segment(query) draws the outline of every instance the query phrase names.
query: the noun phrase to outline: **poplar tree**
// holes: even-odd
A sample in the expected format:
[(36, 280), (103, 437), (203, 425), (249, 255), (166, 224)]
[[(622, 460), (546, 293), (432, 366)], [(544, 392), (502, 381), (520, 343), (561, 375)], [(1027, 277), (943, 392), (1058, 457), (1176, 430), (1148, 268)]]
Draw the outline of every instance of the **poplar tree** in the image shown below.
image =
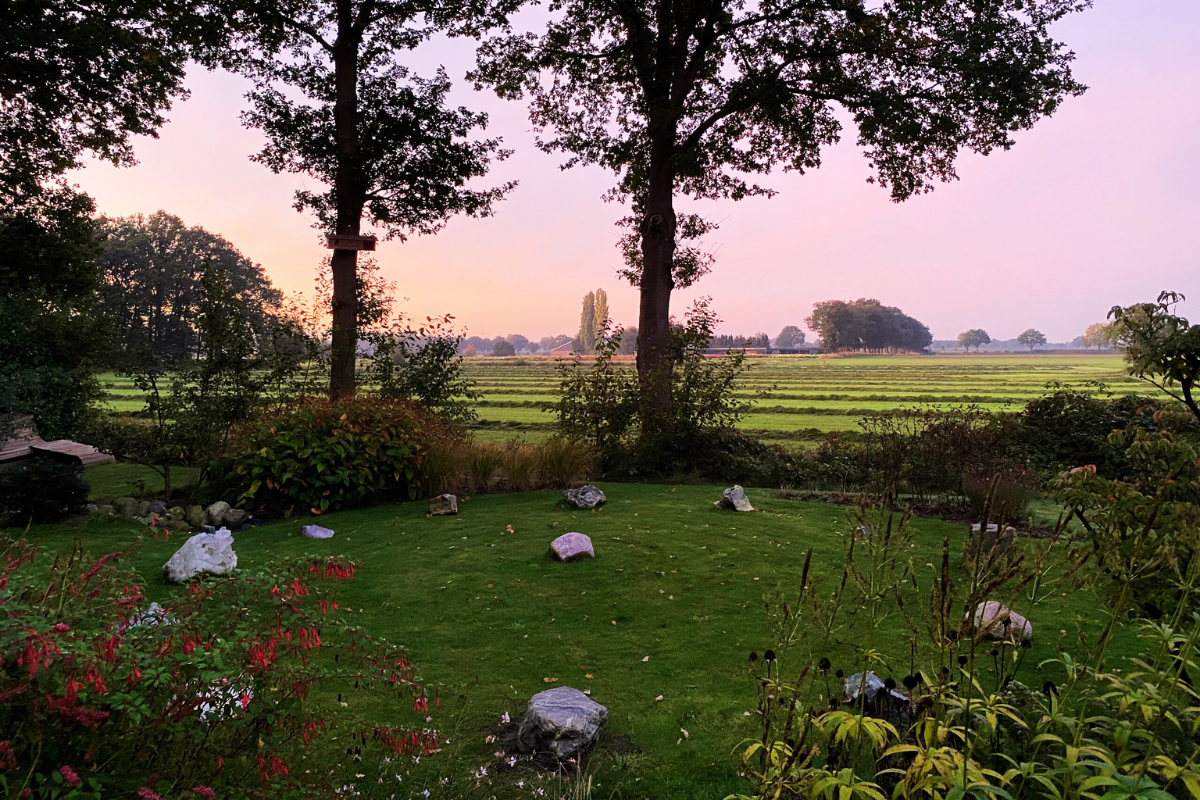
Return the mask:
[(609, 320), (609, 311), (606, 292), (602, 289), (597, 289), (595, 293), (594, 311), (593, 342), (593, 350), (597, 344), (603, 341), (605, 334), (605, 329)]
[(1013, 145), (1013, 133), (1052, 113), (1065, 98), (1084, 91), (1069, 70), (1074, 55), (1049, 33), (1053, 24), (1089, 0), (883, 0), (771, 0), (551, 0), (549, 25), (540, 32), (519, 33), (508, 27), (482, 44), (473, 78), (507, 98), (530, 98), (530, 115), (542, 150), (566, 154), (565, 167), (596, 164), (615, 172), (616, 184), (606, 197), (630, 206), (642, 256), (633, 280), (640, 292), (637, 362), (645, 418), (669, 413), (672, 407), (670, 301), (673, 289), (696, 276), (675, 270), (678, 243), (711, 228), (693, 215), (677, 215), (676, 197), (739, 199), (773, 194), (753, 178), (778, 166), (800, 172), (819, 167), (823, 148), (836, 142), (849, 122), (878, 182), (898, 201), (930, 190), (936, 182), (955, 178), (955, 159), (962, 148), (984, 154)]
[(577, 338), (581, 352), (588, 354), (595, 352), (596, 336), (596, 294), (590, 291), (584, 298), (582, 306), (580, 330)]

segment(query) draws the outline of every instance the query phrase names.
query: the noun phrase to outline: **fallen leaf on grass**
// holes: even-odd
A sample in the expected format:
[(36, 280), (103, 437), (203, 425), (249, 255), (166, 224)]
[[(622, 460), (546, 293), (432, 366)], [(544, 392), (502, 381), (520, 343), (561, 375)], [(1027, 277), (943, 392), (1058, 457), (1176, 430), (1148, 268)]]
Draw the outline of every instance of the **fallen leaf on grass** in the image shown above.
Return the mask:
[(589, 673), (585, 675), (585, 678), (590, 680), (593, 679), (593, 675)]
[(649, 662), (650, 658), (647, 654), (642, 660), (643, 663)]
[(553, 683), (558, 681), (558, 677), (546, 677), (542, 679), (544, 683)]
[(663, 695), (659, 694), (655, 699), (656, 702), (664, 700), (663, 699)]

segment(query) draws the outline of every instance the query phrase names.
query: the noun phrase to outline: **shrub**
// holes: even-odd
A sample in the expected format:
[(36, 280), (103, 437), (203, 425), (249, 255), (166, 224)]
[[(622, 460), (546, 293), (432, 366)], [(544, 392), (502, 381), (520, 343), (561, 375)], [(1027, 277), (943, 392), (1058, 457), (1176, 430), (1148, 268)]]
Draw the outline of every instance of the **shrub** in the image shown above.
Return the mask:
[(540, 443), (538, 455), (538, 471), (544, 483), (553, 488), (566, 488), (588, 476), (593, 468), (595, 461), (594, 453), (586, 444), (564, 436), (553, 436)]
[[(198, 584), (172, 598), (165, 609), (148, 610), (136, 576), (126, 566), (130, 552), (87, 558), (79, 544), (54, 560), (40, 556), (24, 542), (5, 542), (0, 589), (0, 793), (7, 797), (274, 798), (325, 798), (358, 793), (356, 785), (367, 773), (384, 774), (383, 758), (424, 754), (438, 747), (436, 735), (422, 729), (428, 703), (434, 699), (415, 678), (415, 667), (403, 652), (325, 614), (338, 607), (325, 582), (353, 577), (355, 564), (337, 557), (321, 557)], [(389, 719), (401, 719), (409, 708), (416, 712), (411, 728), (384, 727), (355, 716), (366, 700)], [(348, 704), (331, 700), (339, 691), (366, 694)], [(340, 757), (352, 742), (357, 758)]]
[(464, 467), (465, 457), (463, 443), (456, 439), (444, 439), (434, 441), (424, 455), (420, 463), (420, 473), (430, 496), (439, 495), (452, 490), (458, 485)]
[(410, 499), (430, 490), (418, 466), (436, 443), (454, 439), (453, 429), (415, 402), (358, 398), (339, 401), (306, 401), (263, 416), (237, 433), (226, 458), (214, 472), (225, 477), (220, 485), (221, 493), (237, 501), (278, 502), (300, 506), (318, 513), (372, 501)]
[(23, 523), (31, 520), (35, 522), (51, 521), (80, 510), (88, 500), (89, 488), (82, 465), (65, 463), (47, 458), (35, 458), (0, 473), (0, 514), (11, 514)]

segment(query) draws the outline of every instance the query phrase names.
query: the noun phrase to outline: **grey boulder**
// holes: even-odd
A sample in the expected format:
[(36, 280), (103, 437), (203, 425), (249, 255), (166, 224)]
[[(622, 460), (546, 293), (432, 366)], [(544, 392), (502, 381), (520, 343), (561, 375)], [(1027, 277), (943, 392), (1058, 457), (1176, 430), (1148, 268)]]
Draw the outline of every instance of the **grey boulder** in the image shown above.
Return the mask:
[(144, 519), (148, 519), (151, 514), (151, 503), (148, 501), (141, 501), (138, 505), (136, 513), (136, 517)]
[(457, 515), (457, 500), (455, 495), (451, 494), (441, 494), (430, 499), (430, 516)]
[(225, 515), (231, 508), (229, 503), (222, 501), (216, 501), (205, 510), (208, 525), (219, 526), (224, 525), (223, 520)]
[(751, 512), (755, 510), (747, 498), (744, 490), (739, 484), (724, 490), (722, 498), (714, 503), (714, 506), (719, 509), (730, 509), (741, 512)]
[(122, 497), (113, 500), (113, 506), (117, 515), (124, 518), (132, 518), (137, 516), (138, 506), (138, 501), (129, 497)]
[(225, 527), (232, 529), (242, 526), (249, 520), (250, 515), (247, 511), (240, 509), (232, 508), (225, 513), (221, 521)]
[(568, 506), (579, 509), (593, 509), (606, 503), (606, 498), (602, 490), (592, 484), (587, 484), (578, 488), (564, 490), (562, 494), (565, 501)]
[(156, 499), (156, 500), (150, 502), (147, 508), (149, 514), (161, 516), (167, 513), (167, 504), (161, 500)]
[(540, 692), (530, 699), (527, 712), (518, 729), (517, 746), (522, 753), (549, 752), (560, 758), (566, 758), (583, 752), (595, 743), (608, 715), (606, 707), (593, 701), (582, 692), (574, 688), (563, 686)]
[(186, 510), (185, 515), (186, 523), (192, 528), (198, 530), (202, 528), (206, 523), (205, 511), (201, 505), (189, 505)]
[(202, 533), (191, 536), (175, 554), (164, 565), (164, 577), (168, 582), (185, 583), (201, 575), (223, 575), (237, 568), (237, 556), (233, 549), (233, 535), (228, 529), (223, 528), (213, 533)]
[(561, 562), (567, 562), (585, 558), (594, 558), (595, 554), (592, 542), (588, 536), (577, 532), (569, 532), (558, 537), (552, 541), (550, 548), (557, 560)]
[(335, 535), (333, 530), (317, 525), (302, 525), (300, 532), (301, 536), (313, 539), (330, 539)]

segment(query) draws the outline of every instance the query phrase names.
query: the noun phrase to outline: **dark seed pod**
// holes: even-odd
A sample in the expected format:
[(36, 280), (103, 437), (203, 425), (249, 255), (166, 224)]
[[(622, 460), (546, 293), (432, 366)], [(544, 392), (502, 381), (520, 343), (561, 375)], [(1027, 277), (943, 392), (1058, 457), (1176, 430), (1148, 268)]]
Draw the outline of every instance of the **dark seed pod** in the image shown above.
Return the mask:
[(758, 659), (758, 654), (754, 651), (752, 651), (749, 656), (750, 663), (755, 663)]
[(842, 669), (838, 669), (835, 673), (835, 677), (839, 679), (845, 678), (844, 677), (844, 672)]
[(905, 688), (911, 691), (919, 684), (919, 678), (914, 674), (910, 674), (903, 679), (903, 684)]
[(965, 655), (960, 655), (957, 660), (957, 661), (960, 666), (964, 666), (968, 664), (969, 658)]
[(890, 691), (895, 689), (896, 683), (892, 677), (885, 678), (884, 684), (885, 688)]
[(764, 661), (769, 662), (773, 662), (776, 660), (776, 656), (774, 650), (768, 649), (763, 656)]
[(827, 675), (831, 667), (831, 663), (829, 659), (824, 657), (819, 660), (818, 666), (821, 672)]

